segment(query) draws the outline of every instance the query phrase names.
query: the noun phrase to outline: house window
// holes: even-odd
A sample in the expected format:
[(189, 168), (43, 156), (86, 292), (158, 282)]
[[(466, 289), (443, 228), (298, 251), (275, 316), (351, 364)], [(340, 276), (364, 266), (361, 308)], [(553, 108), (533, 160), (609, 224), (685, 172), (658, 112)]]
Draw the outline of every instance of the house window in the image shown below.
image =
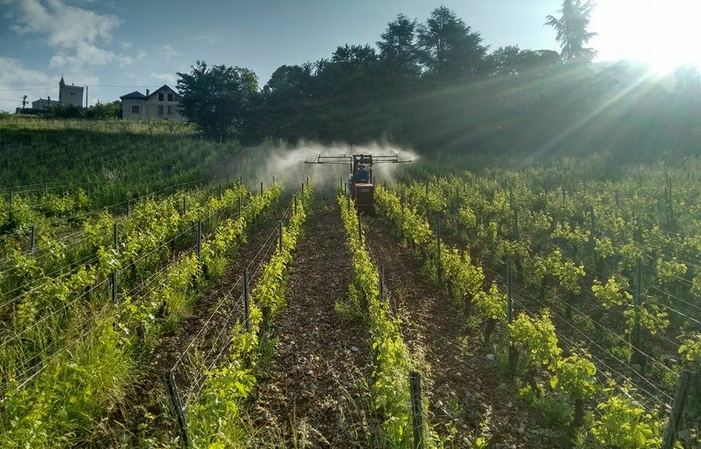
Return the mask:
[(169, 115), (172, 115), (174, 112), (174, 107), (172, 105), (168, 105), (168, 109), (167, 110)]
[(158, 113), (159, 115), (163, 115), (164, 113), (164, 107), (163, 105), (159, 105), (158, 108)]
[(131, 111), (133, 114), (137, 114), (140, 113), (140, 106), (138, 105), (132, 105), (131, 107)]
[(164, 95), (163, 93), (159, 93), (158, 100), (160, 101), (164, 101)]
[(169, 102), (172, 102), (173, 100), (173, 94), (171, 93), (169, 93), (167, 97)]

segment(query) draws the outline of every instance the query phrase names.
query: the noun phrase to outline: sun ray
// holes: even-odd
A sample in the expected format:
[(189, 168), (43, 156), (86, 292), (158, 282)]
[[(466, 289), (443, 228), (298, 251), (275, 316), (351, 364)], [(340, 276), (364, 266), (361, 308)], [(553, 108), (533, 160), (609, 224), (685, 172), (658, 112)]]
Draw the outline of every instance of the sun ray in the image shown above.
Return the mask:
[(701, 66), (701, 49), (697, 44), (701, 39), (701, 29), (696, 23), (701, 13), (701, 3), (697, 0), (599, 0), (592, 14), (591, 29), (599, 34), (591, 43), (598, 52), (598, 59), (602, 61), (624, 59), (638, 60), (647, 64), (655, 74), (663, 75), (674, 71), (678, 66), (691, 64)]

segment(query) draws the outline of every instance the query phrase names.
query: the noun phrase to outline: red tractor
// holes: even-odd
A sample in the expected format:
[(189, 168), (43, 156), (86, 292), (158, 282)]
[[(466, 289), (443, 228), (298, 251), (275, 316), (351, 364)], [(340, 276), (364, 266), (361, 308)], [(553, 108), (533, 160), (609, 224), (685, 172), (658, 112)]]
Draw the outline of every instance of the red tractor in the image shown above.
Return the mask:
[(391, 164), (405, 162), (412, 162), (409, 160), (399, 160), (398, 155), (386, 155), (378, 156), (359, 154), (361, 155), (343, 156), (318, 156), (316, 160), (305, 162), (315, 164), (344, 164), (350, 161), (350, 172), (348, 182), (346, 186), (346, 193), (354, 200), (356, 208), (359, 212), (374, 213), (374, 186), (373, 165), (378, 163), (387, 164)]

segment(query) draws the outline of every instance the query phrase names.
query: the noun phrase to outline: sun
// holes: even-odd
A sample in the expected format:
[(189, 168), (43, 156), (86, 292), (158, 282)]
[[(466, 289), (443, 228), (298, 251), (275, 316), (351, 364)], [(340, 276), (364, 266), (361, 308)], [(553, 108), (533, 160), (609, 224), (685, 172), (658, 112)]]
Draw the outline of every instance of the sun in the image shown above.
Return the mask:
[(701, 68), (701, 28), (697, 23), (701, 15), (701, 0), (598, 0), (592, 12), (589, 30), (597, 33), (596, 37), (591, 40), (590, 45), (598, 52), (597, 60), (606, 61), (623, 59), (640, 61), (648, 65), (654, 74), (663, 75), (673, 72), (677, 67), (684, 65), (694, 65)]

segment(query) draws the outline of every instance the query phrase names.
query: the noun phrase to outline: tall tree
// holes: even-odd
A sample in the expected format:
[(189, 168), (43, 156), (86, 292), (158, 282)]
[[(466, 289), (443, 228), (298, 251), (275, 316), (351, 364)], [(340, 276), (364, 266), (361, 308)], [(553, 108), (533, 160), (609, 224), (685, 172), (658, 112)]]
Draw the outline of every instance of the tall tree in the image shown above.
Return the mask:
[(418, 30), (418, 44), (422, 51), (423, 61), (430, 73), (442, 79), (455, 79), (465, 74), (478, 72), (482, 65), (482, 60), (486, 54), (487, 47), (481, 45), (482, 38), (479, 33), (470, 31), (470, 27), (451, 10), (444, 5), (433, 10), (425, 25), (421, 25)]
[(177, 88), (181, 96), (180, 107), (181, 114), (207, 136), (212, 138), (231, 137), (239, 137), (247, 131), (246, 126), (249, 122), (250, 107), (256, 96), (258, 89), (258, 80), (254, 72), (245, 68), (216, 65), (209, 68), (204, 61), (197, 61), (190, 73), (178, 73)]
[(598, 33), (591, 32), (587, 30), (590, 22), (591, 13), (595, 5), (594, 0), (588, 0), (584, 2), (581, 0), (563, 0), (562, 7), (558, 12), (562, 15), (558, 18), (551, 15), (547, 15), (545, 25), (551, 26), (557, 31), (557, 35), (556, 39), (560, 44), (562, 51), (562, 56), (566, 61), (576, 63), (590, 63), (596, 55), (596, 50), (584, 46)]
[(332, 55), (331, 62), (335, 64), (340, 64), (352, 71), (361, 68), (369, 66), (377, 60), (377, 55), (375, 50), (367, 44), (363, 46), (359, 45), (347, 45), (337, 47), (336, 51)]
[(499, 76), (518, 76), (535, 71), (539, 72), (543, 72), (548, 70), (560, 63), (560, 58), (557, 52), (550, 50), (522, 50), (517, 46), (509, 46), (505, 47), (500, 47), (485, 58), (491, 74)]
[(270, 79), (263, 89), (262, 95), (265, 103), (265, 128), (269, 136), (283, 139), (294, 142), (303, 137), (313, 137), (313, 123), (309, 123), (313, 109), (313, 101), (316, 97), (314, 87), (314, 80), (313, 67), (311, 63), (300, 65), (284, 65), (275, 70)]
[(319, 137), (323, 140), (342, 139), (352, 143), (356, 143), (369, 140), (369, 135), (377, 133), (376, 129), (379, 125), (379, 121), (373, 117), (377, 98), (380, 94), (378, 54), (370, 45), (345, 45), (337, 47), (329, 61), (319, 61), (317, 65), (318, 69), (319, 92), (324, 104), (319, 104), (317, 110), (320, 125), (318, 129)]
[(388, 71), (397, 78), (413, 78), (418, 76), (420, 72), (419, 61), (419, 52), (416, 45), (416, 31), (418, 26), (416, 20), (410, 20), (403, 14), (398, 14), (396, 20), (389, 23), (386, 30), (381, 36), (381, 40), (376, 43), (380, 51), (380, 57)]

